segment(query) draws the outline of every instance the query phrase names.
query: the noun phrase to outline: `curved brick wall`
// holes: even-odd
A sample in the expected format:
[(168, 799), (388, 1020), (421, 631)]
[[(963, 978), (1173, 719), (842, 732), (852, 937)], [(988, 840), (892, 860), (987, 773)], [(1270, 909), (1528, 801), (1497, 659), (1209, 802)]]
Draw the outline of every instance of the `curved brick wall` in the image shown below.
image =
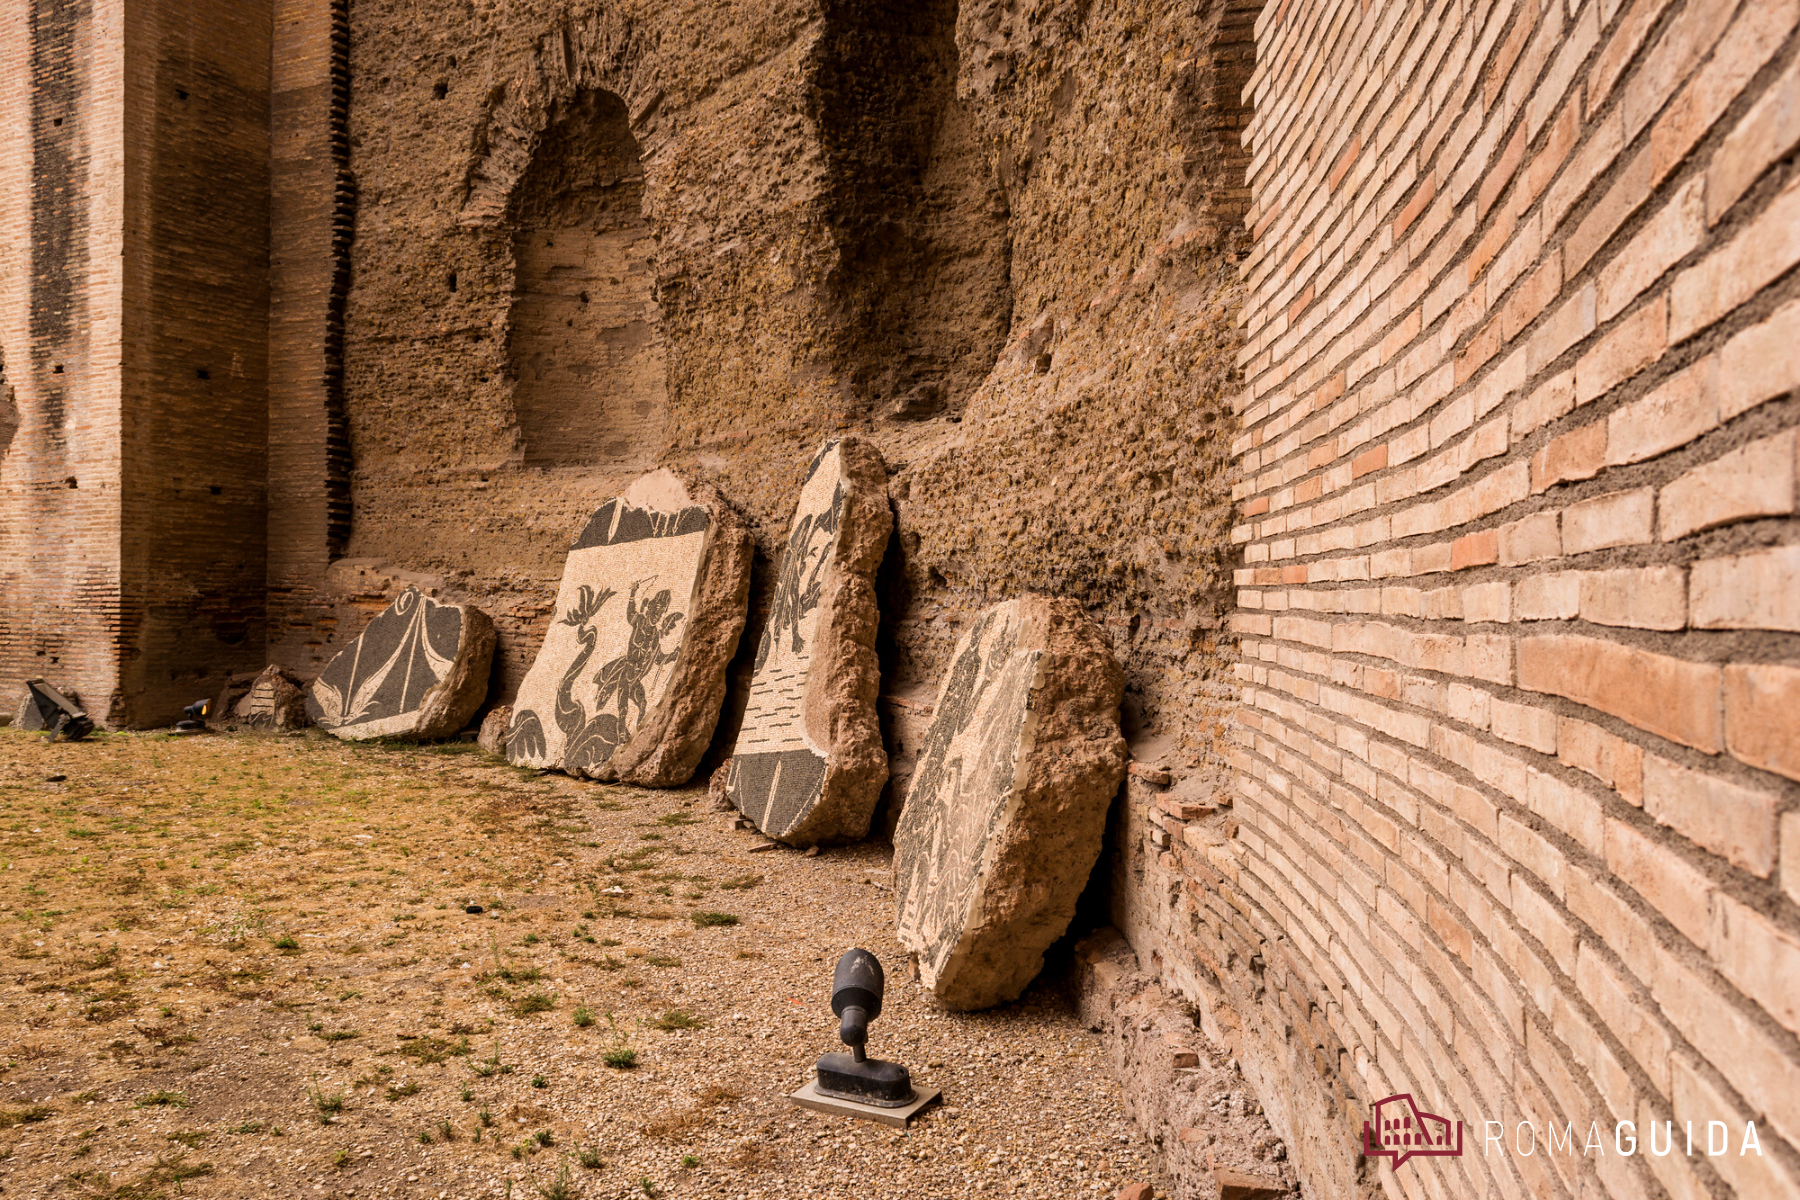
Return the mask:
[[(1670, 0), (1402, 4), (1283, 0), (1258, 21), (1244, 330), (1237, 630), (1242, 638), (1231, 838), (1200, 814), (1149, 831), (1172, 848), (1128, 847), (1135, 870), (1187, 878), (1171, 907), (1146, 879), (1129, 920), (1202, 992), (1232, 1003), (1206, 1017), (1223, 1037), (1241, 1020), (1266, 1098), (1322, 1195), (1368, 1185), (1419, 1196), (1800, 1194), (1800, 529), (1794, 520), (1800, 353), (1800, 178), (1793, 159), (1800, 87), (1794, 2)], [(1359, 1163), (1354, 1142), (1373, 1101), (1396, 1091), (1471, 1125), (1464, 1157)], [(1663, 1121), (1728, 1124), (1729, 1153), (1618, 1154), (1615, 1123)], [(1575, 1151), (1506, 1152), (1477, 1146), (1485, 1120), (1574, 1127)], [(1738, 1153), (1754, 1119), (1762, 1153)], [(1596, 1126), (1606, 1153), (1582, 1149)]]

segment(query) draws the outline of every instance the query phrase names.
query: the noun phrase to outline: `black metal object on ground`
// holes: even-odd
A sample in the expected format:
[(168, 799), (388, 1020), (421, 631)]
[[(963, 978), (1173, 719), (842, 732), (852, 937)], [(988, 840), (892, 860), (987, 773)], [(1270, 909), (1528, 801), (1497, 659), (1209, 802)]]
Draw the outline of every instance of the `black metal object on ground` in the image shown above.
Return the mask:
[(176, 723), (174, 732), (185, 735), (203, 732), (211, 703), (210, 699), (203, 699), (183, 708), (184, 718)]
[(68, 741), (77, 741), (94, 730), (94, 723), (80, 706), (60, 691), (40, 678), (26, 681), (31, 701), (39, 720), (39, 726), (47, 732), (49, 741), (55, 741), (59, 736)]
[(885, 976), (876, 956), (861, 948), (846, 951), (835, 968), (831, 1007), (840, 1020), (840, 1039), (851, 1048), (852, 1054), (832, 1053), (822, 1056), (817, 1065), (817, 1091), (822, 1095), (883, 1107), (903, 1107), (915, 1100), (909, 1069), (901, 1064), (868, 1058), (865, 1052), (868, 1024), (880, 1015)]

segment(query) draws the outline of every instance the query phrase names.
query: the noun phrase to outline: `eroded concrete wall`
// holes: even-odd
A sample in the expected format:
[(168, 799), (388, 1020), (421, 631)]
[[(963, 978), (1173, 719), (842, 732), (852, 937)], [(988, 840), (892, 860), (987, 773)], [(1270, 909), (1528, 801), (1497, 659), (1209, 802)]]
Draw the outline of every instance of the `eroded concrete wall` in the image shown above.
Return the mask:
[[(711, 474), (752, 519), (764, 586), (806, 460), (822, 439), (844, 429), (874, 437), (889, 460), (900, 525), (886, 580), (886, 710), (901, 783), (944, 656), (966, 619), (1022, 589), (1080, 595), (1110, 629), (1131, 670), (1133, 737), (1191, 767), (1218, 764), (1226, 592), (1229, 397), (1245, 162), (1238, 95), (1252, 58), (1247, 10), (1049, 5), (1029, 17), (992, 5), (622, 5), (574, 19), (549, 6), (464, 6), (422, 16), (412, 5), (361, 4), (352, 13), (351, 167), (358, 184), (345, 411), (354, 455), (355, 516), (348, 552), (285, 617), (277, 654), (313, 670), (405, 580), (475, 599), (495, 615), (502, 636), (494, 699), (511, 693), (542, 636), (564, 548), (589, 511), (652, 460)], [(591, 415), (559, 461), (535, 375), (561, 246), (536, 246), (529, 234), (585, 105), (636, 140), (642, 181), (609, 167), (591, 182), (628, 213), (637, 194), (637, 249), (610, 259), (611, 217), (583, 216), (593, 246), (560, 268), (630, 277), (641, 253), (654, 311), (622, 342), (654, 338), (664, 368), (660, 401), (642, 377), (596, 386), (589, 367)], [(613, 389), (666, 411), (658, 438), (605, 415)], [(565, 339), (601, 294), (561, 315)]]

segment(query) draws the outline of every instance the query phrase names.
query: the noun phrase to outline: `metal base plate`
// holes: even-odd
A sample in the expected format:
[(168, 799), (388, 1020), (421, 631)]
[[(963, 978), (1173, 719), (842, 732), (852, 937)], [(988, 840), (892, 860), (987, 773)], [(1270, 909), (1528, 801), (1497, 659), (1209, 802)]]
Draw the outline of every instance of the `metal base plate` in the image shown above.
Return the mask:
[(809, 1079), (807, 1083), (787, 1098), (802, 1107), (826, 1113), (864, 1119), (899, 1128), (905, 1128), (918, 1113), (940, 1098), (940, 1089), (925, 1089), (916, 1087), (913, 1101), (902, 1107), (886, 1108), (822, 1095), (817, 1091), (816, 1079)]

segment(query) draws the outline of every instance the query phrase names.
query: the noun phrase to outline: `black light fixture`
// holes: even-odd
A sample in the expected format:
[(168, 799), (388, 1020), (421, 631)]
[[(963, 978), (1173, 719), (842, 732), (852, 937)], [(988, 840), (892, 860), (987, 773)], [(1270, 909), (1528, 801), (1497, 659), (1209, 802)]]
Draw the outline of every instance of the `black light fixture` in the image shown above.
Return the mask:
[(825, 1053), (817, 1063), (817, 1090), (821, 1095), (884, 1107), (902, 1107), (915, 1098), (908, 1069), (900, 1064), (866, 1057), (867, 1025), (881, 1014), (885, 974), (875, 954), (859, 948), (844, 952), (835, 967), (831, 1008), (840, 1019), (839, 1037), (853, 1053)]
[(184, 718), (177, 722), (174, 728), (175, 734), (188, 735), (200, 733), (205, 730), (205, 719), (208, 714), (211, 699), (203, 699), (184, 707)]
[(917, 1114), (940, 1097), (938, 1089), (915, 1089), (908, 1069), (902, 1064), (869, 1058), (865, 1051), (869, 1023), (881, 1015), (885, 974), (875, 954), (857, 947), (841, 955), (834, 972), (831, 1008), (839, 1018), (839, 1036), (852, 1052), (824, 1054), (817, 1063), (816, 1076), (788, 1098), (803, 1107), (832, 1114), (850, 1116), (904, 1128)]

